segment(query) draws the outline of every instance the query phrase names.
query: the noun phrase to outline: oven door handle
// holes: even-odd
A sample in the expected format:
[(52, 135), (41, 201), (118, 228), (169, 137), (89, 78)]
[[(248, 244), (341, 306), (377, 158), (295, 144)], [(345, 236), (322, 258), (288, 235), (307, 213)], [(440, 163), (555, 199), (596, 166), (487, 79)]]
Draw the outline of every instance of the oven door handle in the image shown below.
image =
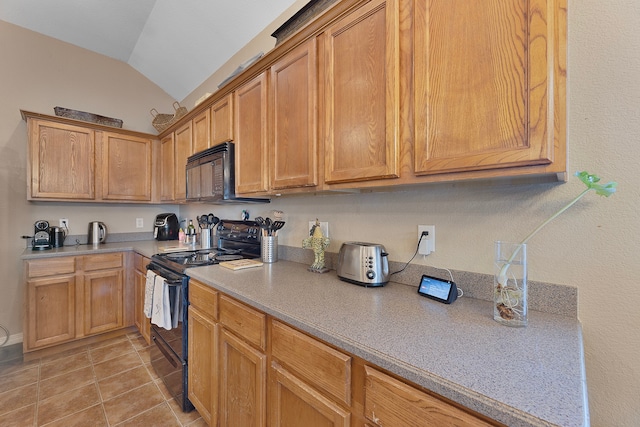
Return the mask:
[(182, 284), (183, 278), (182, 276), (178, 275), (167, 270), (157, 265), (153, 264), (146, 265), (148, 270), (152, 270), (165, 279), (166, 283), (170, 286), (177, 286)]
[(163, 346), (162, 344), (157, 342), (157, 340), (155, 336), (153, 336), (152, 339), (157, 347), (163, 354), (165, 357), (171, 364), (174, 368), (178, 368), (178, 364), (177, 363), (174, 359), (167, 351)]

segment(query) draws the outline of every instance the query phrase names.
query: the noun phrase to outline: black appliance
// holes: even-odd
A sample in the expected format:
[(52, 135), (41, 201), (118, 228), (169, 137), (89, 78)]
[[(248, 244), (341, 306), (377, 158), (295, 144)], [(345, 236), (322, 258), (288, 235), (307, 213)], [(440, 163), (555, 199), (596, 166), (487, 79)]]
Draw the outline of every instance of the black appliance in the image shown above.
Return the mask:
[(212, 203), (270, 203), (269, 199), (235, 197), (234, 144), (231, 142), (225, 142), (188, 157), (186, 168), (186, 198), (190, 201), (204, 201)]
[(48, 221), (43, 220), (39, 220), (34, 223), (34, 235), (32, 239), (32, 250), (46, 250), (52, 248), (51, 243), (50, 227)]
[(179, 221), (176, 214), (170, 213), (164, 213), (156, 216), (154, 224), (154, 238), (159, 241), (178, 240), (179, 228), (180, 228)]
[(152, 323), (151, 328), (151, 363), (154, 369), (178, 403), (183, 411), (188, 412), (194, 408), (187, 395), (188, 385), (188, 312), (189, 278), (185, 273), (186, 269), (200, 266), (213, 265), (223, 261), (247, 258), (259, 258), (261, 253), (260, 228), (255, 221), (246, 221), (222, 220), (217, 224), (217, 248), (155, 254), (147, 268), (166, 280), (169, 287), (171, 304), (182, 304), (181, 309), (175, 310), (172, 305), (171, 313), (178, 313), (177, 327), (167, 330)]
[(60, 247), (64, 246), (64, 241), (66, 237), (66, 229), (62, 227), (57, 227), (53, 226), (55, 227), (50, 227), (50, 243), (53, 248)]

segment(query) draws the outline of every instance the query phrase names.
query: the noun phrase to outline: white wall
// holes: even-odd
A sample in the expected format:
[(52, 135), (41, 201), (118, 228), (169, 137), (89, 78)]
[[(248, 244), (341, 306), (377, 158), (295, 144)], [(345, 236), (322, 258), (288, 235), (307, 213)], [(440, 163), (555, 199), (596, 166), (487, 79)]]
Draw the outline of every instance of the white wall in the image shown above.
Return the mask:
[(60, 203), (27, 202), (26, 189), (27, 139), (26, 124), (20, 116), (20, 109), (54, 115), (53, 107), (59, 106), (123, 119), (125, 128), (155, 134), (149, 110), (154, 107), (161, 111), (172, 111), (172, 99), (158, 87), (126, 64), (29, 31), (0, 20), (0, 163), (0, 267), (0, 323), (9, 329), (11, 336), (19, 336), (22, 331), (23, 303), (22, 264), (19, 258), (27, 244), (20, 236), (33, 234), (33, 223), (37, 220), (47, 220), (56, 225), (59, 218), (69, 218), (72, 234), (86, 234), (88, 221), (103, 220), (113, 233), (136, 232), (135, 218), (143, 217), (147, 231), (152, 231), (152, 222), (156, 215), (169, 207), (164, 206), (124, 205), (99, 205)]

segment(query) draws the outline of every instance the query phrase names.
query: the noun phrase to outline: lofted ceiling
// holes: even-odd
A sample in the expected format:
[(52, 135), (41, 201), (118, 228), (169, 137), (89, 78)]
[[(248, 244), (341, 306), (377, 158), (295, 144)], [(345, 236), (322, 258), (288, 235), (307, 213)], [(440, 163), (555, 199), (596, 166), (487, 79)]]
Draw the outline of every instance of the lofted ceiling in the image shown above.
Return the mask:
[(296, 2), (296, 0), (0, 0), (0, 20), (8, 22), (127, 63), (156, 84), (176, 100), (182, 100), (235, 54), (240, 49)]

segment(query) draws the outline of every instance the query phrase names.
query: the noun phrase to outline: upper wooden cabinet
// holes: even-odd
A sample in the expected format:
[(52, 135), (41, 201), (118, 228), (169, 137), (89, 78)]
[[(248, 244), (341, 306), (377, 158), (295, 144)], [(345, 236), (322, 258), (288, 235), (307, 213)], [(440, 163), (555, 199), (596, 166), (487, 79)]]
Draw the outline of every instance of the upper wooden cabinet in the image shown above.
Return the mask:
[(520, 166), (545, 165), (559, 160), (554, 152), (555, 138), (564, 145), (564, 103), (558, 105), (556, 97), (564, 97), (564, 86), (558, 94), (554, 85), (559, 83), (552, 74), (557, 71), (557, 51), (564, 41), (564, 36), (558, 33), (559, 12), (553, 0), (534, 0), (524, 3), (514, 0), (495, 0), (480, 2), (435, 0), (428, 2), (414, 1), (415, 38), (414, 43), (415, 115), (415, 171), (417, 175)]
[(86, 124), (73, 120), (22, 111), (23, 116), (27, 122), (29, 149), (28, 183), (29, 189), (27, 196), (28, 200), (47, 200), (117, 202), (153, 202), (153, 151), (154, 137), (136, 132), (114, 130), (105, 126)]
[(263, 72), (239, 88), (234, 92), (235, 120), (235, 170), (236, 192), (242, 194), (266, 193), (268, 189), (267, 136), (267, 73)]
[(228, 94), (213, 104), (210, 109), (211, 123), (211, 146), (234, 140), (234, 117), (233, 98), (232, 94)]
[(152, 195), (152, 140), (143, 138), (123, 135), (111, 132), (102, 132), (102, 154), (101, 165), (103, 189), (102, 198), (111, 200), (151, 201)]
[(318, 80), (316, 39), (312, 38), (283, 57), (270, 67), (270, 100), (269, 104), (270, 124), (269, 162), (270, 188), (274, 190), (303, 187), (313, 187), (318, 185), (318, 151), (317, 106)]
[(399, 13), (397, 0), (377, 0), (368, 3), (326, 29), (324, 78), (325, 84), (324, 97), (326, 103), (324, 109), (325, 153), (325, 182), (332, 183), (348, 182), (397, 177), (399, 172), (398, 134), (399, 130)]
[(161, 139), (160, 144), (160, 201), (171, 201), (175, 200), (175, 177), (176, 173), (175, 158), (175, 150), (174, 133), (172, 133)]
[(193, 153), (196, 153), (205, 150), (211, 146), (211, 119), (210, 108), (202, 112), (192, 119), (193, 142)]
[(186, 200), (186, 166), (188, 157), (194, 153), (192, 141), (193, 141), (192, 123), (189, 121), (175, 131), (174, 138), (174, 185), (175, 183), (174, 192), (175, 200)]
[(43, 198), (60, 199), (94, 200), (95, 196), (95, 133), (93, 129), (67, 124), (27, 118), (28, 128), (30, 166), (28, 170), (30, 174), (28, 200)]
[[(232, 139), (236, 145), (236, 193), (248, 196), (400, 186), (437, 182), (523, 176), (538, 176), (566, 180), (566, 73), (567, 13), (566, 0), (497, 1), (341, 0), (336, 2), (232, 80), (216, 94), (166, 132), (173, 132), (196, 119), (208, 107), (211, 121), (211, 144)], [(229, 104), (233, 104), (233, 135), (216, 136), (228, 122)]]

